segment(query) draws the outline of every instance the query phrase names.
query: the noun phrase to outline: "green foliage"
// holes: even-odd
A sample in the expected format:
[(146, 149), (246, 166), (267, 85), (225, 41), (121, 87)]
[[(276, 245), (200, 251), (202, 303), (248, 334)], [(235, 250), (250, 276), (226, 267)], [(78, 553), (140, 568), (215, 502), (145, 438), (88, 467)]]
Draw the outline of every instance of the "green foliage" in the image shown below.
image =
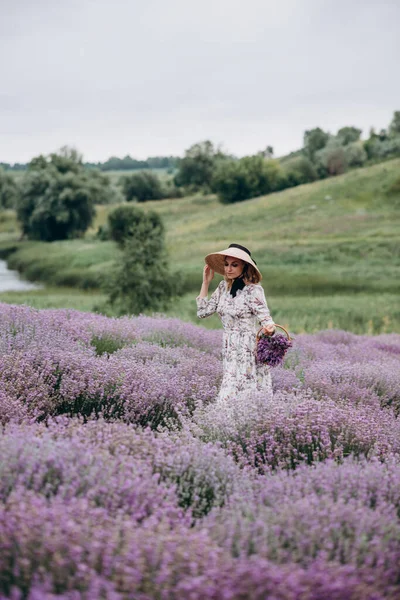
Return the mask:
[[(400, 212), (396, 208), (400, 158), (361, 169), (355, 169), (339, 177), (316, 182), (255, 199), (245, 203), (222, 205), (213, 195), (153, 202), (152, 206), (162, 218), (166, 228), (168, 248), (172, 264), (184, 274), (187, 296), (174, 300), (166, 314), (193, 321), (205, 327), (220, 327), (218, 315), (199, 321), (196, 317), (195, 298), (201, 286), (201, 272), (205, 254), (223, 247), (236, 239), (251, 249), (264, 276), (263, 283), (274, 319), (294, 332), (313, 331), (333, 327), (361, 333), (400, 332), (399, 281), (400, 260), (398, 238)], [(17, 242), (18, 233), (12, 220), (7, 220), (0, 228), (0, 249), (7, 249), (9, 266), (23, 272), (28, 278), (43, 281), (52, 285), (100, 286), (102, 280), (110, 280), (116, 261), (120, 261), (120, 251), (113, 241), (100, 242), (92, 238), (51, 243), (51, 253), (48, 244), (28, 241)], [(2, 294), (1, 299), (14, 304), (22, 302), (39, 307), (68, 307), (116, 314), (118, 310), (105, 307), (106, 297), (98, 292), (46, 287), (42, 290)], [(97, 223), (104, 222), (113, 207), (103, 206), (98, 210)], [(8, 239), (9, 229), (14, 228), (13, 240)], [(11, 219), (11, 210), (1, 214)], [(219, 281), (215, 276), (211, 292)], [(140, 210), (140, 205), (127, 205)]]
[(273, 160), (267, 160), (259, 155), (242, 158), (238, 160), (232, 160), (221, 162), (216, 169), (212, 182), (212, 190), (218, 194), (219, 200), (223, 203), (230, 203), (242, 201), (250, 198), (267, 194), (277, 189), (281, 174), (281, 168), (278, 162)]
[(138, 235), (144, 237), (147, 235), (152, 236), (157, 236), (161, 244), (165, 236), (164, 226), (160, 216), (156, 212), (152, 211), (146, 213), (136, 206), (130, 205), (122, 205), (113, 210), (108, 216), (108, 223), (109, 237), (116, 242), (122, 248), (129, 238), (137, 239)]
[(47, 158), (41, 155), (32, 160), (21, 184), (21, 196), (17, 205), (17, 215), (21, 225), (23, 233), (31, 239), (50, 241), (68, 239), (82, 235), (91, 224), (95, 213), (94, 208), (94, 201), (98, 196), (105, 182), (94, 178), (85, 172), (80, 155), (74, 149), (62, 148), (59, 154), (52, 154)]
[(146, 213), (133, 206), (121, 206), (109, 215), (109, 226), (111, 235), (118, 244), (122, 250), (122, 254), (107, 285), (110, 304), (116, 309), (119, 314), (138, 314), (146, 310), (158, 310), (166, 308), (178, 289), (178, 274), (172, 276), (169, 270), (165, 245), (164, 227), (160, 216), (154, 212)]
[(114, 204), (123, 201), (123, 197), (120, 190), (112, 185), (109, 177), (96, 169), (89, 170), (85, 170), (85, 177), (87, 181), (87, 185), (93, 204), (97, 204), (101, 205), (106, 204)]
[(123, 178), (123, 191), (127, 201), (133, 201), (144, 202), (144, 201), (160, 199), (163, 197), (163, 188), (160, 179), (154, 174), (148, 171), (142, 171)]
[(354, 142), (346, 145), (344, 149), (345, 159), (346, 162), (349, 167), (360, 167), (364, 165), (368, 159), (368, 156), (363, 146), (362, 142)]
[(341, 142), (344, 145), (359, 141), (361, 136), (362, 130), (352, 126), (345, 126), (338, 130), (337, 137)]
[(316, 168), (309, 158), (301, 154), (300, 156), (294, 157), (284, 162), (283, 167), (285, 185), (281, 187), (290, 187), (314, 181), (319, 178)]
[(331, 176), (343, 174), (346, 170), (348, 165), (347, 161), (345, 148), (342, 144), (340, 139), (331, 137), (325, 147), (315, 153), (315, 157), (314, 159), (320, 176), (330, 175)]
[(91, 340), (91, 344), (95, 349), (96, 354), (99, 355), (107, 354), (109, 355), (119, 350), (127, 345), (126, 340), (118, 337), (113, 336), (110, 334), (106, 334), (102, 335), (98, 335), (94, 336)]
[(384, 128), (377, 134), (373, 128), (371, 127), (369, 139), (364, 142), (363, 144), (369, 160), (379, 161), (386, 160), (392, 157), (400, 156), (400, 111), (395, 111), (387, 132)]
[[(54, 153), (50, 154), (50, 164), (56, 168), (58, 172), (64, 174), (73, 172), (77, 174), (81, 173), (83, 168), (82, 157), (75, 148), (70, 148), (65, 146), (60, 149), (59, 153)], [(33, 168), (31, 163), (28, 168)]]
[(123, 158), (111, 157), (104, 163), (85, 163), (85, 166), (96, 167), (103, 171), (118, 170), (132, 170), (155, 169), (174, 169), (176, 165), (178, 158), (173, 156), (162, 156), (150, 157), (145, 160), (137, 160), (128, 155)]
[(392, 137), (400, 136), (400, 111), (395, 111), (391, 122), (389, 126), (389, 135)]
[(381, 140), (378, 136), (371, 138), (364, 143), (364, 147), (367, 153), (369, 159), (384, 160), (396, 156), (400, 156), (400, 134), (398, 136)]
[(363, 142), (363, 146), (369, 160), (372, 160), (378, 156), (379, 150), (378, 148), (380, 144), (379, 139), (375, 132), (373, 128), (371, 128), (370, 135), (368, 139)]
[(18, 202), (20, 195), (19, 188), (13, 176), (7, 173), (0, 167), (0, 210), (3, 209), (15, 208)]
[(0, 168), (4, 168), (2, 169), (7, 170), (18, 172), (26, 170), (27, 166), (26, 164), (16, 163), (12, 164), (4, 162), (0, 162)]
[(45, 170), (38, 170), (27, 174), (22, 184), (21, 197), (17, 209), (17, 215), (22, 227), (23, 233), (31, 239), (46, 241), (69, 239), (82, 235), (92, 222), (94, 215), (94, 208), (92, 198), (85, 179), (73, 173), (62, 174)]
[(179, 161), (178, 168), (178, 172), (174, 179), (176, 186), (182, 186), (187, 187), (194, 191), (202, 189), (206, 191), (210, 190), (215, 170), (220, 162), (226, 160), (227, 157), (208, 140), (192, 145), (185, 153), (184, 158)]
[(313, 160), (315, 153), (325, 147), (330, 137), (329, 133), (323, 131), (321, 128), (318, 127), (313, 129), (305, 131), (304, 136), (304, 151), (307, 156), (312, 160)]

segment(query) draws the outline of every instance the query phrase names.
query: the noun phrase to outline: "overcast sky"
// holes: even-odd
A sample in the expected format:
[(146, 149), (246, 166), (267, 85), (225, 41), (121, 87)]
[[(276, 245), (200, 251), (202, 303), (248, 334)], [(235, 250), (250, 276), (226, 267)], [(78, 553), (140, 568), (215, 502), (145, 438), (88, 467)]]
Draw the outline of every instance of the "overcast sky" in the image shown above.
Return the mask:
[(194, 142), (209, 139), (238, 156), (254, 153), (272, 144), (278, 156), (301, 147), (304, 130), (319, 126), (334, 133), (343, 125), (356, 125), (366, 134), (372, 125), (379, 129), (388, 125), (394, 110), (400, 110), (400, 0), (68, 0), (0, 0), (0, 162), (24, 162), (41, 153), (47, 154), (64, 145), (76, 146), (88, 161), (105, 160), (112, 155), (145, 158), (150, 155), (180, 155)]

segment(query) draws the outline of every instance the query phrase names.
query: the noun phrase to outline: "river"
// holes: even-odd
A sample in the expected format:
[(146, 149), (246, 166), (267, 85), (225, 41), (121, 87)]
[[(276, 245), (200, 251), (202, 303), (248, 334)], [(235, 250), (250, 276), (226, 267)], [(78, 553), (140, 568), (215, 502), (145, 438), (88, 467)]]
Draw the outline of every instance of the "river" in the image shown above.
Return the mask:
[(8, 269), (6, 261), (0, 259), (0, 292), (15, 291), (25, 291), (39, 289), (43, 287), (43, 286), (27, 281), (21, 279), (19, 273), (15, 271)]

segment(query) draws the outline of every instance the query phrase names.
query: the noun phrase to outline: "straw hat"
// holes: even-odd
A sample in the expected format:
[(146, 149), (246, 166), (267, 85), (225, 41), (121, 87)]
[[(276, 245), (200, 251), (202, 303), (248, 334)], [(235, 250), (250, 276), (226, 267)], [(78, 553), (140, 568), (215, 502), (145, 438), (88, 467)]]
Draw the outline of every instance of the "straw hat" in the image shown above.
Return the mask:
[(258, 268), (255, 262), (251, 257), (250, 251), (245, 247), (238, 244), (230, 244), (229, 248), (219, 252), (209, 254), (205, 257), (205, 261), (213, 270), (222, 275), (225, 273), (224, 268), (225, 257), (227, 256), (240, 259), (245, 262), (253, 266), (259, 274), (261, 279), (261, 273)]

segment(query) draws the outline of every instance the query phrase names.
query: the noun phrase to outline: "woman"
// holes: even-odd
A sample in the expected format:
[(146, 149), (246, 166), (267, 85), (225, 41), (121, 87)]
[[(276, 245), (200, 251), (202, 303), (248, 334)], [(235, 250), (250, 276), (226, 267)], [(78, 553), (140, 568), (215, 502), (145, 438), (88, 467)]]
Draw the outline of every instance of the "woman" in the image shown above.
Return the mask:
[[(216, 312), (220, 316), (224, 328), (223, 341), (223, 380), (217, 399), (218, 404), (233, 401), (242, 394), (257, 391), (264, 391), (268, 396), (272, 396), (272, 385), (270, 367), (266, 364), (256, 363), (256, 334), (261, 323), (263, 330), (268, 336), (275, 332), (274, 322), (270, 314), (262, 286), (257, 284), (261, 281), (262, 276), (248, 249), (238, 244), (231, 244), (228, 249), (205, 256), (206, 264), (203, 271), (203, 283), (197, 301), (197, 314), (199, 318), (205, 318)], [(225, 276), (208, 301), (208, 288), (215, 271)]]

